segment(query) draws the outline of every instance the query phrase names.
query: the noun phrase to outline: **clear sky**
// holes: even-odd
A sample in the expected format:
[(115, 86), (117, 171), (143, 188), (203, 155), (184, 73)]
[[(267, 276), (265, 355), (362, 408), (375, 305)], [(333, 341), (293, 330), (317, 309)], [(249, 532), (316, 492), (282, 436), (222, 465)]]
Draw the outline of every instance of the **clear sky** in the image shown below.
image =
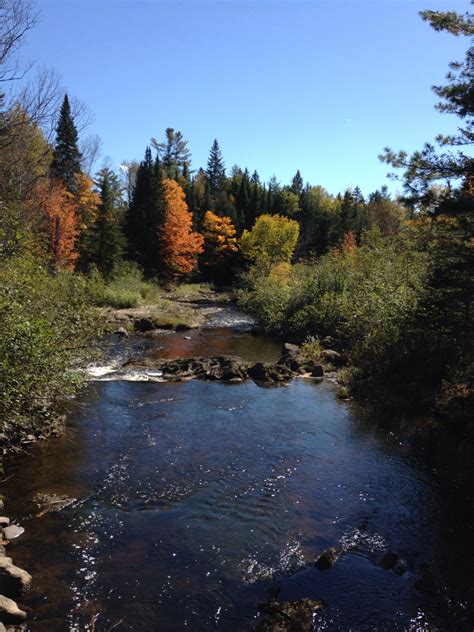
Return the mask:
[(69, 93), (86, 102), (95, 117), (88, 131), (103, 138), (103, 152), (117, 167), (122, 160), (141, 159), (150, 137), (162, 137), (167, 126), (180, 130), (189, 141), (194, 167), (205, 166), (213, 138), (219, 141), (227, 168), (235, 164), (257, 170), (265, 181), (274, 174), (285, 185), (299, 168), (305, 180), (324, 186), (333, 193), (358, 184), (366, 194), (386, 183), (387, 166), (376, 160), (384, 145), (413, 151), (440, 132), (452, 131), (456, 123), (452, 116), (439, 114), (433, 107), (437, 100), (429, 86), (442, 83), (450, 61), (463, 58), (468, 45), (467, 38), (456, 38), (444, 33), (436, 33), (417, 16), (420, 9), (468, 11), (469, 0), (313, 0), (309, 2), (264, 0), (169, 1), (151, 0), (37, 0), (42, 20), (28, 36), (22, 55), (58, 70)]

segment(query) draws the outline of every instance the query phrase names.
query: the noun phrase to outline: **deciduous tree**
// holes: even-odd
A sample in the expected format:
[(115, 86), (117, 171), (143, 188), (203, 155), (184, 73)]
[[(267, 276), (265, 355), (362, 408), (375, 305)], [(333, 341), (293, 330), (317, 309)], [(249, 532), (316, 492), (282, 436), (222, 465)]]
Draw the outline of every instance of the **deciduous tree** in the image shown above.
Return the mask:
[(243, 255), (258, 265), (268, 266), (291, 261), (297, 243), (299, 232), (299, 225), (297, 221), (278, 215), (272, 215), (264, 214), (257, 219), (254, 226), (251, 231), (244, 230), (240, 241), (240, 245)]
[(185, 200), (184, 192), (177, 182), (166, 177), (163, 181), (164, 197), (164, 213), (163, 222), (159, 231), (161, 258), (164, 274), (170, 278), (179, 278), (193, 271), (196, 265), (197, 255), (203, 251), (203, 239), (202, 235), (192, 230), (193, 219)]
[(216, 266), (228, 260), (229, 257), (238, 252), (236, 229), (230, 217), (225, 216), (221, 217), (215, 214), (211, 211), (207, 211), (205, 217), (203, 226), (204, 248), (204, 252), (202, 258), (203, 264), (208, 267)]
[(78, 258), (77, 245), (79, 234), (79, 223), (77, 215), (77, 207), (73, 195), (57, 181), (52, 183), (43, 181), (38, 184), (36, 195), (36, 204), (43, 214), (45, 230), (48, 242), (47, 250), (52, 267), (59, 269), (73, 269)]

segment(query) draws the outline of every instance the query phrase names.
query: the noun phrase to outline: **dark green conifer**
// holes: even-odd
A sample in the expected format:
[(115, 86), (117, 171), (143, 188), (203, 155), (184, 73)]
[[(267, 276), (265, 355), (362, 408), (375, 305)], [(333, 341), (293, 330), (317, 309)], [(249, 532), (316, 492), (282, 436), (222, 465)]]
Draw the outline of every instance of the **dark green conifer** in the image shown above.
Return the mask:
[(294, 193), (299, 196), (301, 196), (303, 189), (304, 184), (303, 179), (299, 170), (298, 169), (295, 175), (292, 180), (290, 190)]
[(153, 275), (159, 272), (160, 262), (158, 234), (163, 218), (163, 204), (162, 169), (158, 157), (153, 161), (150, 148), (146, 148), (144, 160), (139, 165), (131, 203), (125, 217), (125, 232), (128, 242), (128, 249), (130, 258), (140, 264), (148, 276)]
[(120, 226), (117, 221), (114, 211), (114, 196), (113, 185), (109, 178), (109, 174), (106, 171), (100, 179), (100, 190), (101, 202), (98, 208), (97, 217), (88, 234), (87, 244), (88, 260), (89, 267), (95, 265), (100, 272), (107, 278), (110, 276), (115, 266), (122, 260), (125, 247), (125, 240)]
[(225, 179), (225, 167), (218, 141), (215, 139), (211, 148), (208, 160), (206, 174), (209, 180), (211, 193), (214, 195), (222, 189)]
[(63, 182), (69, 191), (75, 192), (75, 178), (76, 174), (81, 172), (81, 154), (78, 147), (78, 135), (72, 114), (69, 101), (66, 93), (61, 107), (59, 120), (56, 129), (56, 138), (53, 151), (53, 158), (51, 166), (51, 171), (52, 177)]

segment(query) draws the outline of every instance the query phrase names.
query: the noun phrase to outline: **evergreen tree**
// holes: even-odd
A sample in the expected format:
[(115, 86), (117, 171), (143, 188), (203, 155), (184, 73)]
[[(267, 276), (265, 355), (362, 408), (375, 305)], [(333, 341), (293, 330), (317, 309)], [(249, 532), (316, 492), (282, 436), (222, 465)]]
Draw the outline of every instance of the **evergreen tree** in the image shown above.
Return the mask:
[(209, 180), (211, 193), (215, 196), (216, 193), (222, 190), (225, 179), (225, 167), (218, 141), (215, 139), (211, 148), (208, 160), (206, 173)]
[(162, 169), (158, 156), (154, 162), (149, 146), (145, 151), (145, 156), (138, 169), (131, 203), (126, 214), (125, 223), (125, 233), (128, 240), (129, 257), (141, 265), (148, 276), (158, 273), (160, 266), (160, 256), (157, 236), (162, 223), (163, 213), (163, 200)]
[(152, 146), (156, 149), (158, 158), (160, 159), (165, 177), (176, 179), (183, 175), (186, 180), (190, 177), (191, 154), (188, 146), (188, 141), (184, 139), (183, 135), (180, 131), (176, 131), (172, 128), (165, 129), (165, 142), (160, 143), (153, 137), (151, 141)]
[(236, 198), (236, 204), (237, 216), (239, 219), (239, 223), (242, 228), (251, 228), (254, 220), (254, 212), (251, 206), (251, 192), (250, 179), (248, 169), (245, 169), (242, 175)]
[(114, 183), (110, 178), (109, 174), (106, 170), (99, 180), (101, 201), (98, 208), (96, 220), (88, 233), (87, 245), (88, 259), (88, 267), (95, 265), (105, 278), (109, 277), (114, 267), (123, 258), (125, 243), (123, 233), (115, 215), (115, 200)]
[(69, 191), (75, 192), (75, 178), (76, 174), (81, 173), (81, 154), (78, 147), (78, 135), (72, 114), (69, 101), (66, 93), (61, 107), (59, 119), (56, 129), (56, 138), (53, 150), (53, 158), (51, 166), (51, 173), (53, 178), (61, 181)]
[(301, 196), (303, 189), (304, 184), (303, 179), (299, 170), (298, 169), (295, 175), (292, 180), (290, 190), (294, 193), (299, 196)]

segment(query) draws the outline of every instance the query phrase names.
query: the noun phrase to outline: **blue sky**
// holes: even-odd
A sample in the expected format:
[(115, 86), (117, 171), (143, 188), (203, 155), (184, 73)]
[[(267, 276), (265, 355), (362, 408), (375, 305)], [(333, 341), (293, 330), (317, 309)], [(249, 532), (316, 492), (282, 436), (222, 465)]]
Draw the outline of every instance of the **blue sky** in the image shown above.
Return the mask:
[(376, 159), (385, 145), (412, 151), (439, 133), (453, 130), (456, 120), (433, 109), (436, 99), (429, 86), (442, 83), (450, 61), (464, 57), (468, 39), (435, 32), (417, 16), (421, 9), (468, 11), (469, 1), (414, 0), (248, 1), (149, 0), (37, 0), (42, 19), (28, 36), (22, 55), (58, 69), (70, 94), (84, 100), (95, 118), (87, 133), (99, 134), (103, 142), (103, 157), (109, 156), (116, 166), (123, 160), (141, 159), (151, 136), (161, 138), (167, 126), (182, 131), (192, 151), (193, 167), (205, 166), (213, 139), (218, 138), (228, 169), (235, 163), (258, 171), (265, 181), (275, 174), (282, 183), (287, 183), (299, 167), (305, 180), (324, 186), (333, 193), (358, 184), (366, 194), (386, 183), (387, 168)]

